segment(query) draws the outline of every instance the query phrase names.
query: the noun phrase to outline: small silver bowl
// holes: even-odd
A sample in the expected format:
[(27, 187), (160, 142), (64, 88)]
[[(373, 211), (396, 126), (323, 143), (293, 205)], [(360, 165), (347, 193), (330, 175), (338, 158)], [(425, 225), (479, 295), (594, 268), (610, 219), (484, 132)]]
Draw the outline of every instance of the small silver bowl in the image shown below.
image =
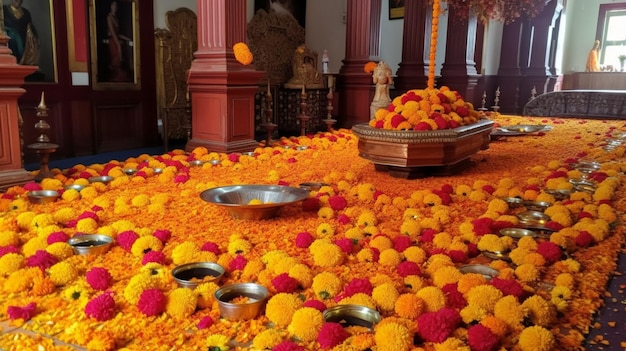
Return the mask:
[(550, 126), (544, 125), (525, 125), (521, 124), (519, 125), (504, 126), (500, 128), (502, 129), (509, 132), (529, 133), (532, 133), (551, 129)]
[(221, 161), (217, 159), (214, 159), (209, 161), (212, 165), (216, 166), (214, 165), (219, 165)]
[(163, 169), (161, 168), (156, 167), (158, 168), (153, 168), (154, 175), (155, 174), (161, 174), (163, 171)]
[(126, 175), (127, 175), (131, 176), (135, 174), (139, 170), (132, 168), (127, 168), (123, 169), (123, 170)]
[(328, 186), (328, 184), (327, 183), (319, 182), (305, 182), (299, 184), (299, 187), (308, 191), (316, 191), (320, 190), (323, 186)]
[(326, 322), (333, 322), (338, 323), (345, 327), (350, 326), (362, 326), (371, 329), (382, 320), (379, 312), (365, 306), (350, 304), (343, 304), (341, 305), (333, 306), (323, 311), (323, 317)]
[(65, 190), (69, 190), (71, 189), (75, 190), (79, 192), (86, 187), (85, 185), (75, 184), (71, 184), (73, 185), (69, 185), (64, 188)]
[[(238, 283), (227, 285), (217, 290), (214, 295), (219, 305), (220, 315), (224, 318), (231, 320), (248, 320), (256, 318), (261, 312), (264, 307), (269, 294), (267, 289), (262, 285), (254, 283)], [(234, 299), (239, 299), (244, 298), (248, 301), (242, 302), (233, 302)]]
[(85, 234), (83, 235), (77, 235), (73, 237), (68, 240), (68, 244), (72, 247), (75, 253), (81, 255), (100, 255), (106, 253), (109, 249), (113, 242), (113, 238), (110, 236), (102, 234)]
[(491, 267), (485, 265), (477, 264), (467, 264), (459, 267), (459, 271), (464, 274), (473, 273), (482, 275), (485, 279), (490, 280), (495, 277), (499, 276), (499, 271)]
[(94, 176), (96, 177), (91, 177), (88, 179), (90, 183), (94, 183), (99, 182), (106, 184), (110, 182), (114, 179), (112, 176)]
[(251, 157), (254, 157), (255, 155), (255, 153), (253, 152), (244, 152), (240, 154), (243, 155)]
[(583, 162), (579, 162), (572, 165), (573, 169), (579, 170), (580, 171), (584, 173), (591, 173), (591, 172), (599, 170), (601, 168), (601, 164), (599, 162), (589, 161), (581, 161)]
[(28, 192), (28, 197), (30, 202), (38, 204), (42, 204), (54, 202), (58, 199), (59, 195), (58, 191), (52, 190), (37, 190)]
[(213, 282), (217, 283), (223, 276), (225, 272), (224, 268), (218, 264), (213, 262), (195, 262), (180, 265), (173, 268), (171, 272), (174, 279), (180, 287), (184, 287), (193, 289), (202, 283)]
[(482, 251), (481, 253), (486, 257), (495, 260), (511, 261), (510, 257), (509, 257), (508, 253), (504, 252), (494, 251)]
[(534, 211), (531, 210), (523, 212), (517, 214), (518, 219), (520, 224), (524, 226), (535, 226), (544, 227), (546, 223), (550, 221), (550, 217), (542, 212), (540, 211)]
[(507, 236), (511, 237), (515, 239), (519, 239), (527, 236), (530, 237), (537, 237), (537, 233), (531, 230), (523, 228), (504, 228), (499, 231), (500, 235), (503, 236)]
[(551, 195), (555, 197), (556, 200), (563, 200), (569, 198), (573, 191), (568, 189), (545, 189), (544, 192)]
[(195, 167), (201, 167), (205, 162), (206, 161), (198, 160), (191, 160), (190, 162), (189, 160), (189, 165)]
[(299, 145), (301, 146), (297, 146), (296, 150), (301, 151), (308, 149), (308, 146), (304, 145)]
[(520, 198), (516, 197), (505, 197), (501, 199), (503, 200), (508, 204), (509, 208), (515, 208), (520, 207), (524, 205), (524, 201)]
[(577, 191), (580, 191), (592, 193), (597, 189), (597, 186), (595, 182), (589, 180), (583, 179), (569, 179), (569, 181), (574, 187)]
[(526, 201), (523, 203), (527, 210), (540, 211), (542, 212), (552, 205), (550, 202), (540, 201)]

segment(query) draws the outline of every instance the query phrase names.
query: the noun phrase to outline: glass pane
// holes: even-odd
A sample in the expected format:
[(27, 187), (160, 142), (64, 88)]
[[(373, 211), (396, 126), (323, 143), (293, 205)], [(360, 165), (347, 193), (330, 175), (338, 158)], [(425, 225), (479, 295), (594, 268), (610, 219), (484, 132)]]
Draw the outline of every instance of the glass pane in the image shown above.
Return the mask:
[(602, 61), (604, 66), (611, 65), (615, 68), (619, 69), (620, 63), (618, 57), (619, 56), (626, 53), (626, 46), (607, 46), (605, 49), (605, 55)]
[(620, 15), (609, 15), (608, 22), (606, 40), (611, 41), (622, 41), (626, 40), (626, 13), (620, 13)]

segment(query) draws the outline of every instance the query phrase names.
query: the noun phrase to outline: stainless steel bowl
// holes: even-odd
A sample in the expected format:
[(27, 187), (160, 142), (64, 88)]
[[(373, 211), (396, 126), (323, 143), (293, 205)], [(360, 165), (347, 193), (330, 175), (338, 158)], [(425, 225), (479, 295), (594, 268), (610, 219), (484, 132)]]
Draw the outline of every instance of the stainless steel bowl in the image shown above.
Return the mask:
[(38, 204), (43, 204), (53, 202), (57, 200), (59, 196), (58, 192), (54, 190), (37, 190), (28, 192), (28, 197), (30, 202)]
[(83, 235), (77, 235), (73, 237), (68, 240), (68, 244), (72, 247), (75, 253), (81, 255), (98, 255), (106, 253), (109, 249), (113, 242), (113, 238), (110, 236), (102, 234), (85, 234)]
[[(277, 216), (279, 209), (284, 206), (290, 204), (306, 199), (309, 195), (308, 191), (304, 189), (284, 186), (264, 185), (235, 185), (212, 188), (204, 191), (200, 194), (201, 199), (210, 203), (221, 206), (226, 207), (232, 217), (239, 219), (248, 219), (253, 220), (268, 219)], [(258, 200), (262, 203), (256, 204), (250, 204), (254, 200)]]
[(96, 177), (91, 177), (88, 179), (90, 183), (100, 182), (105, 184), (111, 182), (114, 178), (111, 176), (94, 176)]
[(508, 236), (517, 239), (528, 236), (529, 237), (537, 237), (537, 233), (531, 230), (523, 228), (504, 228), (499, 231), (500, 235), (504, 236)]
[(551, 126), (543, 125), (527, 125), (519, 124), (521, 125), (501, 126), (500, 129), (501, 129), (508, 132), (531, 133), (542, 131), (546, 131), (552, 129)]
[(299, 187), (308, 191), (316, 191), (320, 190), (320, 188), (324, 186), (328, 186), (328, 184), (327, 183), (319, 182), (305, 182), (299, 184)]
[(71, 185), (65, 186), (65, 189), (68, 190), (72, 189), (77, 191), (79, 192), (87, 186), (83, 185), (77, 184), (73, 184)]
[(595, 182), (590, 180), (584, 179), (569, 179), (569, 181), (574, 187), (577, 191), (587, 192), (592, 193), (597, 189), (597, 186)]
[(348, 326), (360, 326), (373, 329), (375, 325), (381, 321), (381, 316), (379, 312), (365, 306), (350, 304), (344, 304), (331, 307), (323, 311), (323, 317), (326, 322), (333, 322), (338, 323), (345, 327)]
[[(261, 312), (264, 307), (269, 294), (267, 289), (262, 285), (254, 283), (238, 283), (225, 286), (217, 290), (214, 295), (219, 305), (220, 315), (224, 318), (231, 320), (248, 320), (256, 318)], [(247, 302), (233, 302), (233, 299), (246, 298)]]
[(527, 210), (541, 211), (542, 212), (552, 205), (550, 202), (540, 201), (525, 201), (524, 204), (524, 208), (525, 206)]
[(509, 208), (515, 208), (520, 207), (524, 205), (524, 201), (520, 198), (516, 197), (505, 197), (501, 199), (503, 200), (508, 204)]
[(546, 223), (550, 221), (550, 217), (542, 212), (540, 211), (534, 211), (531, 210), (523, 212), (517, 214), (518, 220), (519, 218), (519, 223), (523, 226), (533, 226), (544, 227)]
[(568, 189), (545, 189), (544, 192), (551, 195), (555, 197), (556, 200), (563, 200), (569, 198), (573, 191)]
[(498, 276), (499, 271), (491, 267), (485, 265), (477, 264), (467, 264), (459, 267), (459, 271), (464, 274), (472, 273), (481, 274), (485, 279), (489, 280), (493, 278)]
[(495, 260), (511, 261), (510, 257), (509, 257), (508, 253), (504, 252), (495, 251), (482, 251), (481, 253), (486, 257)]
[(224, 268), (218, 264), (213, 262), (195, 262), (180, 265), (173, 268), (171, 272), (174, 279), (180, 287), (185, 287), (193, 289), (202, 283), (213, 282), (217, 283), (223, 276), (225, 272)]
[(189, 161), (190, 166), (198, 167), (202, 166), (205, 162), (206, 161), (198, 160), (193, 160)]
[(126, 175), (127, 175), (131, 176), (135, 174), (139, 170), (132, 168), (127, 168), (123, 169), (123, 170)]

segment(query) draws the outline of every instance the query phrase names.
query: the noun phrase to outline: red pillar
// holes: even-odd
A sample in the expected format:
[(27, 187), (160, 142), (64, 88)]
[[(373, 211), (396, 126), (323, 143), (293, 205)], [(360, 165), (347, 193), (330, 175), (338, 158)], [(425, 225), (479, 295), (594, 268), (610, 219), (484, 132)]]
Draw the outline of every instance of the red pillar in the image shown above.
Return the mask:
[[(428, 59), (425, 55), (425, 44), (427, 19), (431, 18), (428, 8), (423, 0), (417, 1), (406, 1), (403, 29), (402, 58), (393, 84), (400, 94), (411, 89), (422, 88), (426, 87), (427, 83), (428, 67), (426, 63)], [(428, 20), (429, 27), (428, 33), (430, 33), (430, 20)]]
[[(523, 36), (522, 33), (525, 26), (525, 22), (519, 19), (509, 24), (507, 24), (503, 27), (502, 44), (500, 54), (500, 65), (498, 71), (498, 84), (501, 92), (499, 104), (500, 108), (500, 112), (513, 114), (518, 113), (519, 108), (519, 87), (522, 77), (520, 66), (521, 46)], [(495, 92), (487, 92), (488, 96), (492, 98)]]
[(4, 33), (4, 29), (0, 28), (0, 191), (15, 185), (20, 185), (32, 180), (32, 176), (23, 168), (22, 159), (20, 133), (20, 126), (21, 120), (19, 116), (19, 110), (17, 102), (18, 98), (24, 94), (25, 90), (20, 87), (24, 82), (24, 77), (32, 73), (36, 70), (37, 66), (28, 66), (18, 65), (7, 44), (9, 39)]
[(192, 132), (191, 139), (186, 146), (186, 150), (190, 151), (199, 146), (203, 146), (212, 151), (227, 152), (250, 151), (259, 144), (254, 139), (254, 95), (258, 88), (258, 84), (263, 73), (255, 70), (254, 65), (244, 66), (235, 60), (232, 47), (236, 42), (246, 42), (246, 0), (197, 0), (198, 38), (198, 50), (195, 54), (189, 73), (188, 81), (192, 110)]
[(353, 124), (369, 122), (370, 117), (370, 106), (373, 96), (373, 84), (371, 75), (364, 72), (364, 65), (369, 61), (378, 61), (381, 6), (381, 0), (347, 0), (347, 15), (346, 48), (345, 57), (338, 78), (338, 87), (340, 103), (339, 123), (341, 127), (350, 128)]

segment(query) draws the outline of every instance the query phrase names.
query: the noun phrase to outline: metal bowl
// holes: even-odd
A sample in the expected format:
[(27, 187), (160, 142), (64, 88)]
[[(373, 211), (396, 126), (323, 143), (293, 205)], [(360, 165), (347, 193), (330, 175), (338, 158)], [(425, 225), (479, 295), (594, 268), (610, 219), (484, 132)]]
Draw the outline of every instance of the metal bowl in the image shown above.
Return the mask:
[(527, 125), (519, 124), (521, 125), (501, 126), (500, 129), (507, 132), (530, 133), (532, 133), (542, 131), (546, 131), (551, 129), (551, 127), (546, 125)]
[(511, 261), (510, 257), (509, 257), (508, 253), (504, 252), (494, 251), (482, 251), (481, 253), (486, 257), (495, 260)]
[(519, 218), (519, 223), (523, 226), (535, 226), (544, 227), (546, 223), (550, 221), (550, 217), (542, 212), (540, 211), (534, 211), (531, 210), (523, 212), (517, 214), (518, 220)]
[(131, 176), (135, 174), (139, 170), (132, 168), (127, 168), (123, 169), (123, 170), (126, 175), (127, 175)]
[(573, 191), (568, 189), (545, 189), (544, 192), (553, 196), (558, 200), (563, 200), (569, 198)]
[(223, 276), (225, 272), (224, 268), (218, 264), (213, 262), (195, 262), (193, 263), (189, 263), (177, 266), (171, 271), (173, 277), (180, 287), (184, 287), (193, 289), (202, 283), (213, 282), (217, 283)]
[(54, 190), (37, 190), (28, 192), (28, 197), (30, 202), (38, 204), (42, 204), (49, 203), (56, 201), (59, 196), (58, 192)]
[(77, 184), (73, 184), (71, 185), (65, 186), (64, 190), (68, 190), (72, 189), (75, 190), (79, 192), (87, 186), (83, 185)]
[(508, 236), (517, 239), (519, 239), (527, 236), (532, 237), (537, 237), (537, 233), (531, 230), (523, 228), (504, 228), (499, 231), (500, 235), (504, 236)]
[(516, 197), (505, 197), (501, 199), (503, 200), (508, 204), (509, 208), (515, 208), (520, 207), (524, 205), (524, 201), (520, 198)]
[(577, 191), (580, 191), (594, 193), (597, 188), (596, 182), (584, 179), (569, 179), (569, 181), (574, 187)]
[(90, 183), (100, 182), (105, 184), (111, 182), (114, 178), (111, 176), (94, 176), (96, 177), (91, 177), (88, 179)]
[[(233, 218), (254, 220), (267, 219), (277, 216), (279, 209), (284, 206), (290, 204), (306, 199), (309, 195), (308, 191), (304, 189), (284, 186), (262, 185), (235, 185), (212, 188), (204, 191), (200, 195), (201, 199), (210, 203), (226, 207)], [(249, 204), (254, 200), (259, 200), (260, 204)]]
[(540, 201), (526, 201), (523, 203), (527, 210), (541, 211), (542, 212), (552, 205), (550, 202)]
[(381, 321), (381, 316), (379, 312), (364, 306), (352, 304), (344, 304), (331, 307), (323, 311), (323, 317), (326, 322), (333, 322), (338, 323), (345, 327), (348, 326), (360, 326), (373, 329), (375, 325)]
[(500, 274), (498, 270), (488, 266), (479, 264), (467, 264), (459, 267), (459, 271), (464, 274), (472, 273), (481, 274), (485, 279), (490, 280), (495, 277), (496, 277)]
[(206, 161), (199, 160), (195, 159), (197, 160), (193, 160), (189, 161), (189, 165), (191, 166), (198, 167), (202, 166), (205, 162)]
[[(231, 320), (248, 320), (256, 318), (261, 312), (265, 304), (268, 297), (268, 290), (262, 285), (254, 283), (238, 283), (225, 286), (217, 290), (214, 295), (218, 303), (221, 317)], [(244, 297), (248, 300), (243, 303), (231, 302), (235, 299)]]
[(106, 253), (109, 249), (113, 242), (113, 238), (110, 236), (102, 234), (84, 234), (82, 235), (77, 235), (73, 237), (68, 240), (68, 244), (72, 247), (75, 253), (81, 255), (98, 255)]
[(209, 161), (212, 165), (216, 166), (214, 165), (219, 165), (221, 161), (217, 159), (214, 159)]
[(601, 168), (601, 164), (599, 162), (591, 161), (582, 161), (584, 162), (579, 162), (572, 165), (572, 168), (578, 170), (583, 173), (590, 173), (598, 170)]
[(316, 191), (320, 190), (320, 188), (324, 186), (328, 186), (329, 184), (321, 182), (305, 182), (299, 184), (299, 187), (308, 191)]

